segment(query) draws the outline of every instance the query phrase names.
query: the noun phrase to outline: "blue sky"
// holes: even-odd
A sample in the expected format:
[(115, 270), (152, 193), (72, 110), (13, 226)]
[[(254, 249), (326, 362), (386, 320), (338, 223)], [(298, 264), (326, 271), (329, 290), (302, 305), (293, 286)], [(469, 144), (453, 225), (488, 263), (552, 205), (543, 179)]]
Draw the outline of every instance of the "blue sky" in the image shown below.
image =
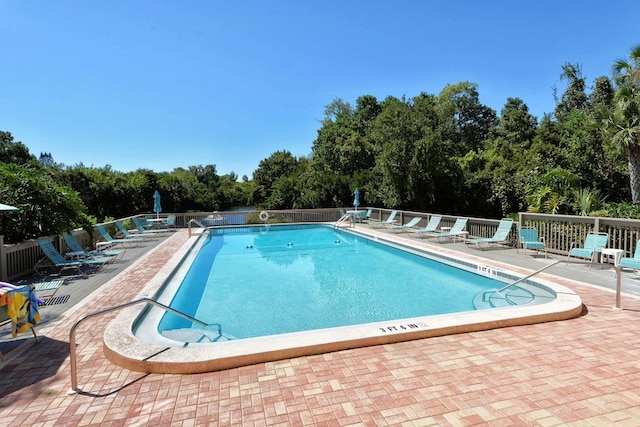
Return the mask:
[(124, 172), (146, 167), (157, 172), (215, 163), (219, 175), (231, 173), (250, 176), (261, 160), (278, 150), (288, 150), (296, 156), (309, 156), (327, 104), (337, 97), (353, 104), (360, 95), (412, 97), (424, 92), (437, 95), (445, 85), (467, 80), (478, 84), (481, 102), (500, 112), (508, 97), (520, 97), (538, 118), (554, 110), (553, 86), (562, 91), (561, 68), (566, 62), (581, 64), (589, 86), (597, 76), (610, 75), (614, 60), (625, 56), (640, 40), (640, 2), (633, 0), (612, 1), (570, 0), (563, 1), (421, 0), (378, 1), (298, 0), (259, 1), (175, 0), (98, 1), (0, 0), (0, 42), (3, 64), (0, 68), (0, 130), (11, 132), (15, 140), (24, 142), (35, 156), (48, 151), (58, 163), (112, 168)]

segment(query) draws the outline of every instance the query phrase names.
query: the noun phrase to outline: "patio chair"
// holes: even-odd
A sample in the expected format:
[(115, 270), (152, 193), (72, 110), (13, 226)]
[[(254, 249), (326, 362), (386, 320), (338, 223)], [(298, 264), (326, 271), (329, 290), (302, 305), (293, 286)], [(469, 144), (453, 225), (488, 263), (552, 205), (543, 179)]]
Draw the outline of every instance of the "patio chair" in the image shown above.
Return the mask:
[(97, 224), (96, 228), (106, 243), (108, 242), (114, 245), (118, 244), (127, 245), (132, 245), (129, 247), (134, 247), (139, 245), (145, 240), (139, 237), (125, 238), (113, 238), (106, 230), (102, 224)]
[(444, 239), (448, 240), (457, 238), (461, 236), (464, 232), (464, 228), (466, 227), (468, 220), (467, 218), (457, 218), (453, 226), (447, 231), (436, 233), (429, 233), (425, 236), (428, 238)]
[(421, 217), (413, 217), (408, 223), (401, 225), (391, 225), (387, 226), (387, 230), (388, 229), (395, 232), (400, 232), (405, 231), (412, 228), (419, 223), (422, 219)]
[(136, 234), (151, 235), (165, 234), (167, 231), (166, 229), (147, 229), (143, 223), (139, 218), (134, 217), (133, 219), (132, 219), (135, 226), (138, 231)]
[(368, 209), (367, 211), (358, 211), (358, 213), (354, 215), (354, 220), (361, 223), (369, 220), (372, 213), (372, 209)]
[(54, 296), (60, 288), (64, 281), (59, 279), (54, 280), (36, 283), (32, 284), (37, 296), (41, 298), (50, 298)]
[(599, 232), (591, 232), (593, 233), (588, 233), (585, 239), (583, 247), (576, 247), (576, 242), (572, 243), (567, 259), (573, 256), (574, 257), (587, 259), (596, 262), (599, 253), (601, 253), (602, 249), (607, 247), (609, 238), (607, 233)]
[[(137, 233), (135, 235), (130, 232), (126, 228), (122, 222), (118, 220), (119, 221), (115, 221), (115, 223), (118, 229), (122, 235), (124, 239), (138, 239), (153, 238), (153, 236), (149, 234), (145, 234)], [(136, 233), (138, 231), (137, 227), (136, 229)]]
[(176, 216), (174, 215), (168, 215), (167, 218), (165, 226), (165, 228), (169, 229), (171, 228), (176, 229)]
[(500, 221), (500, 222), (496, 231), (492, 237), (486, 238), (476, 238), (466, 239), (465, 242), (468, 245), (475, 245), (482, 249), (482, 245), (484, 244), (488, 247), (494, 244), (503, 244), (508, 241), (508, 237), (511, 231), (513, 224), (513, 220), (509, 219), (504, 219)]
[(431, 216), (429, 221), (425, 228), (419, 229), (412, 229), (407, 231), (414, 234), (409, 234), (411, 235), (423, 237), (429, 233), (435, 233), (441, 221), (441, 216)]
[(72, 251), (66, 255), (78, 258), (89, 258), (99, 256), (103, 256), (114, 257), (114, 260), (122, 256), (125, 251), (121, 249), (110, 249), (87, 251), (80, 245), (75, 236), (69, 233), (63, 233), (63, 237), (68, 247)]
[(396, 223), (395, 216), (397, 215), (397, 211), (393, 210), (387, 218), (386, 220), (382, 221), (369, 221), (368, 223), (370, 227), (374, 228), (383, 227), (388, 225), (392, 225)]
[(519, 243), (517, 248), (517, 252), (519, 252), (520, 245), (522, 247), (524, 252), (524, 256), (526, 257), (526, 249), (535, 250), (538, 254), (542, 249), (544, 252), (545, 258), (548, 258), (546, 246), (544, 242), (544, 238), (539, 238), (538, 235), (537, 229), (533, 227), (520, 227), (518, 231)]
[(86, 275), (86, 272), (81, 267), (97, 267), (98, 269), (104, 265), (112, 261), (112, 257), (99, 257), (67, 260), (57, 250), (49, 239), (45, 238), (41, 238), (37, 240), (46, 258), (40, 261), (34, 266), (34, 269), (38, 274), (43, 275), (41, 270), (51, 266), (58, 268), (58, 274), (61, 274), (64, 269), (75, 269), (82, 275)]
[(623, 268), (628, 268), (636, 271), (640, 270), (640, 239), (636, 243), (635, 251), (632, 257), (623, 257), (619, 259), (618, 266), (621, 272)]

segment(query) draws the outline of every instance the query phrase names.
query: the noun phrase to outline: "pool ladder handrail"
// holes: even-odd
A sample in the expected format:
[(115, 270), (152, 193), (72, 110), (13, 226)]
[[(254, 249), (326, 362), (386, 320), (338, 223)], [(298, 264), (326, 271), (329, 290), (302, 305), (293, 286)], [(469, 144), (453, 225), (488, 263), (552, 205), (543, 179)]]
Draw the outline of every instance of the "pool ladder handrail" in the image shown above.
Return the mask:
[(355, 222), (352, 214), (348, 213), (346, 213), (334, 224), (334, 226), (332, 227), (337, 228), (342, 224), (346, 222), (347, 220), (351, 220), (351, 222), (350, 226), (353, 227), (355, 224)]
[(138, 299), (114, 306), (88, 314), (84, 316), (75, 322), (70, 331), (69, 340), (71, 380), (71, 388), (66, 394), (75, 394), (82, 390), (77, 387), (76, 347), (75, 342), (75, 334), (76, 330), (84, 321), (94, 317), (125, 308), (142, 303), (148, 303), (195, 323), (205, 327), (214, 326), (218, 326), (218, 334), (221, 335), (221, 326), (219, 323), (209, 324), (195, 318), (156, 301), (147, 297), (143, 297)]
[(205, 232), (209, 230), (210, 229), (196, 219), (191, 219), (188, 223), (189, 237), (193, 236), (192, 235), (192, 230), (191, 232), (192, 227), (191, 226), (193, 222), (202, 228), (205, 229)]
[(606, 263), (589, 261), (571, 260), (558, 260), (541, 268), (493, 292), (493, 294), (498, 294), (504, 297), (501, 292), (536, 275), (541, 272), (561, 263), (567, 264), (597, 266), (610, 268), (615, 270), (617, 284), (616, 285), (616, 303), (615, 308), (620, 309), (621, 289), (621, 280), (620, 267)]

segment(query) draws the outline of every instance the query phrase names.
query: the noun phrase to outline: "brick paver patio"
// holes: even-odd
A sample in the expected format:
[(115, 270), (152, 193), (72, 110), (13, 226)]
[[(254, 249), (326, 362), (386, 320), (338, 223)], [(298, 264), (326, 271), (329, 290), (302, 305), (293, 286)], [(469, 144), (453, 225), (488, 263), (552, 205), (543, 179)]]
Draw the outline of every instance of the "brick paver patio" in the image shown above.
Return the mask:
[(68, 395), (70, 376), (68, 341), (71, 325), (83, 315), (133, 299), (149, 279), (187, 238), (185, 231), (175, 233), (135, 266), (127, 269), (71, 313), (46, 326), (41, 341), (0, 369), (0, 424), (10, 426), (97, 426), (152, 425), (156, 426), (229, 425), (317, 425), (321, 426), (370, 425), (565, 425), (640, 425), (640, 301), (625, 297), (622, 310), (613, 310), (613, 293), (591, 286), (574, 286), (586, 305), (584, 315), (572, 320), (462, 334), (297, 358), (198, 375), (166, 375), (131, 372), (109, 363), (102, 354), (102, 336), (106, 322), (117, 314), (108, 314), (81, 327), (77, 335), (78, 381), (83, 393)]

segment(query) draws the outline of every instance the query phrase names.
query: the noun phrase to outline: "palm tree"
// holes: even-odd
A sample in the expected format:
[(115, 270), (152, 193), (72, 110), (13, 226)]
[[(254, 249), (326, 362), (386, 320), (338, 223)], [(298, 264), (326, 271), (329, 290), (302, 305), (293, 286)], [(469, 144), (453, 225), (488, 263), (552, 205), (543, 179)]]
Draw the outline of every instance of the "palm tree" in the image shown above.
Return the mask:
[(614, 144), (627, 150), (631, 193), (633, 204), (640, 203), (640, 44), (632, 48), (627, 58), (616, 60), (613, 66), (613, 72), (616, 89), (613, 110), (606, 114), (602, 119), (603, 128)]

